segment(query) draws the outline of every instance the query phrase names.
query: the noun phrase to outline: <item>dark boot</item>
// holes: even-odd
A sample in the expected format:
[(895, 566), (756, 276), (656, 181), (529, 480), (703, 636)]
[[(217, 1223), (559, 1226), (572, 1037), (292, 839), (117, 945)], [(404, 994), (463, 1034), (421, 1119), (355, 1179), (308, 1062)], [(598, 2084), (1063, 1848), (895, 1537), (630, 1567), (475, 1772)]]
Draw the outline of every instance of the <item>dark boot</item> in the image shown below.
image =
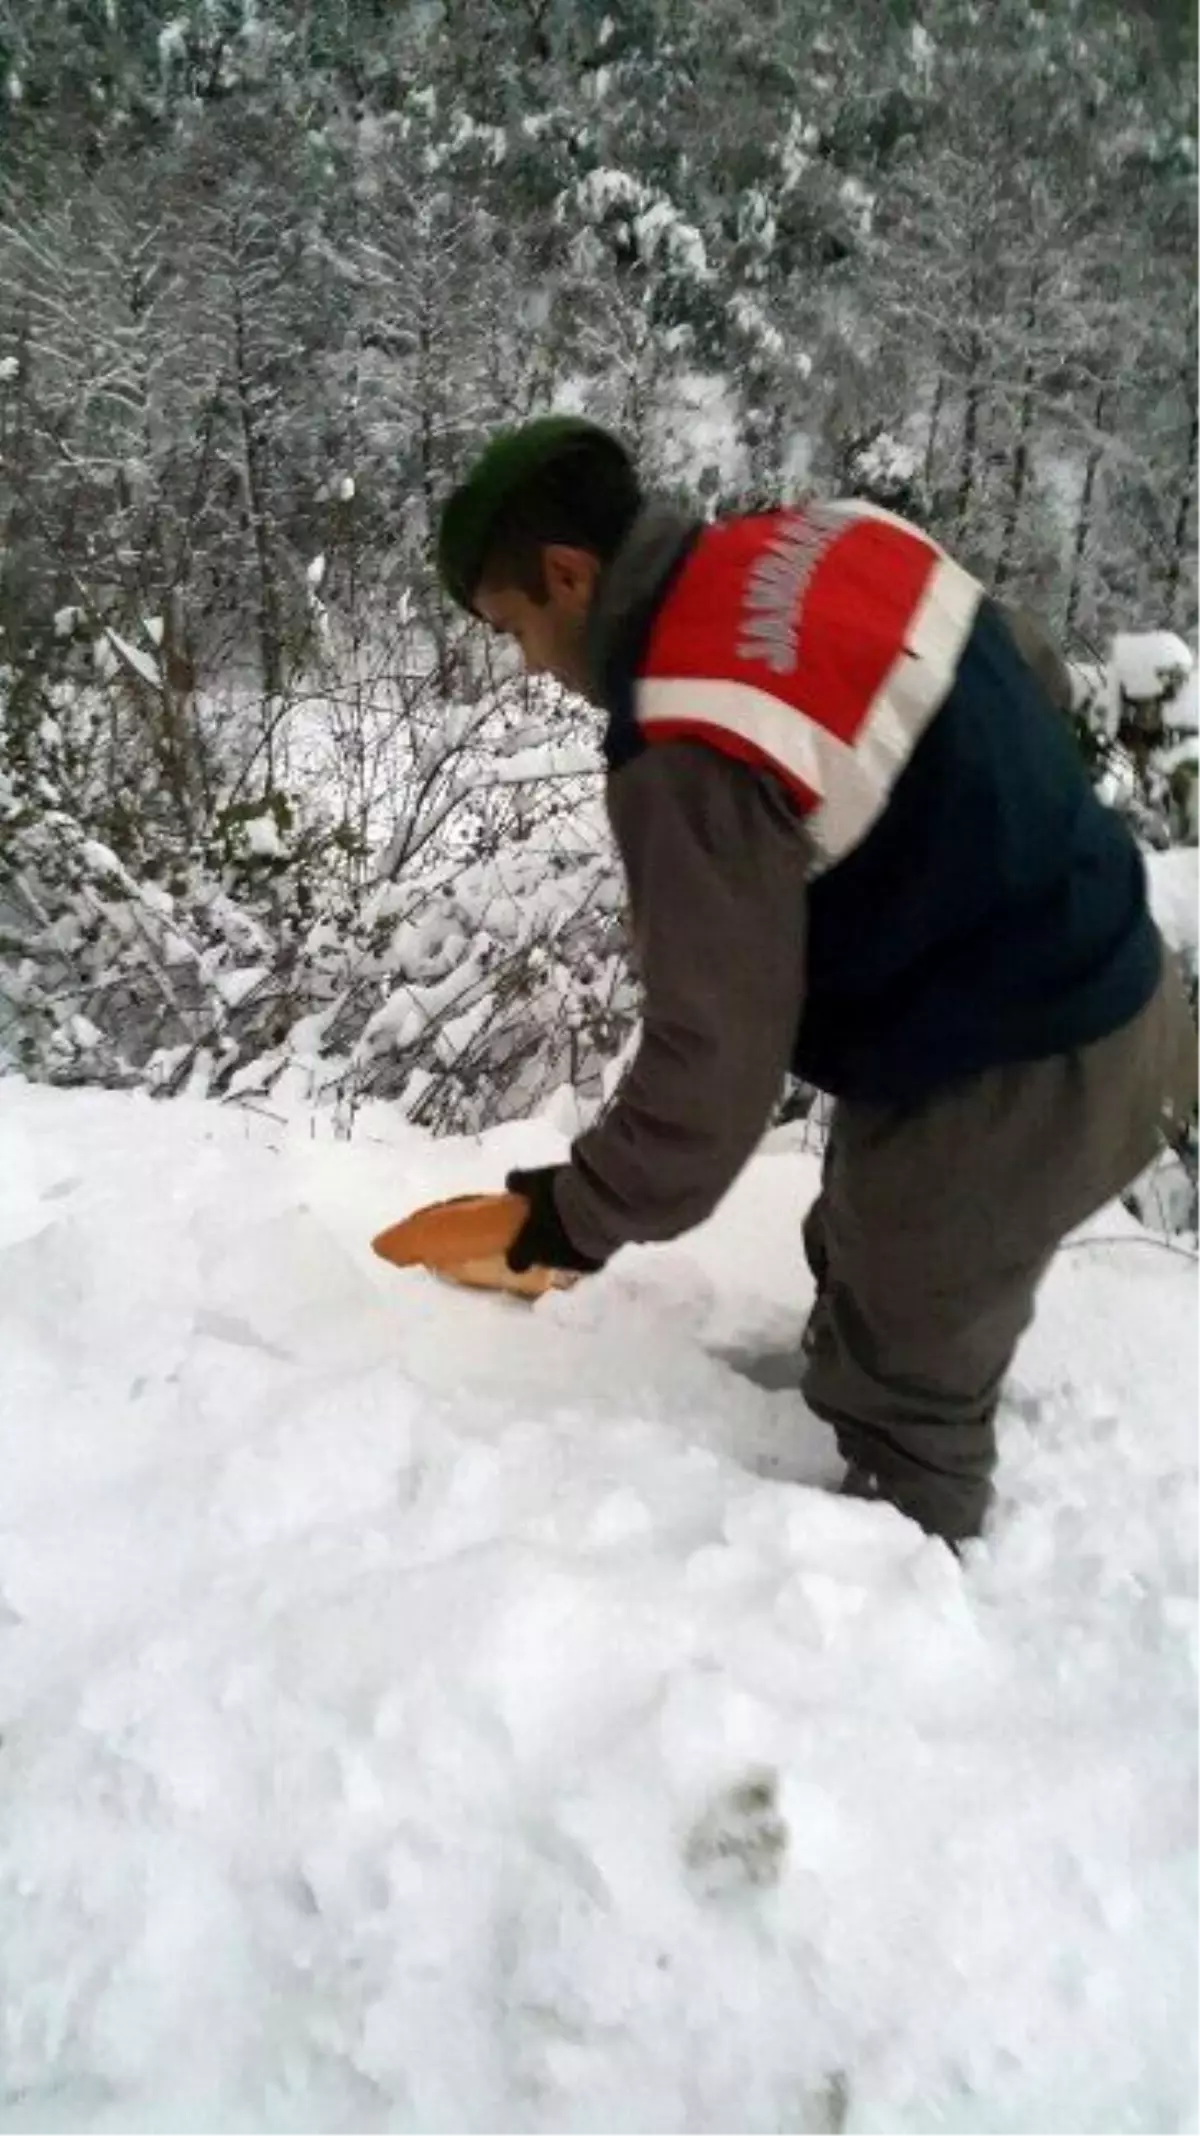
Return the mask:
[(953, 1505), (936, 1505), (928, 1495), (885, 1485), (875, 1473), (857, 1461), (851, 1461), (839, 1486), (839, 1495), (891, 1504), (930, 1535), (945, 1542), (955, 1555), (960, 1554), (962, 1544), (980, 1535), (991, 1497), (990, 1484), (969, 1495), (957, 1490)]

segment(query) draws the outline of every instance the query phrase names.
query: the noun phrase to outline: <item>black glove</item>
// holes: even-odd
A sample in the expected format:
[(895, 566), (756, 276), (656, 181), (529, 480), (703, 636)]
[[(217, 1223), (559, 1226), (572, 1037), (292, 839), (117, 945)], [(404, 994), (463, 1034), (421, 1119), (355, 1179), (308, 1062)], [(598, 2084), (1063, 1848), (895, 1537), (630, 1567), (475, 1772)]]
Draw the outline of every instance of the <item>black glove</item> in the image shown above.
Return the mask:
[(516, 1170), (508, 1174), (505, 1184), (508, 1191), (525, 1197), (530, 1205), (529, 1214), (505, 1255), (507, 1266), (515, 1273), (522, 1273), (535, 1266), (584, 1273), (596, 1272), (603, 1264), (580, 1253), (567, 1235), (558, 1212), (554, 1194), (555, 1181), (570, 1168), (564, 1165), (552, 1165), (530, 1170)]

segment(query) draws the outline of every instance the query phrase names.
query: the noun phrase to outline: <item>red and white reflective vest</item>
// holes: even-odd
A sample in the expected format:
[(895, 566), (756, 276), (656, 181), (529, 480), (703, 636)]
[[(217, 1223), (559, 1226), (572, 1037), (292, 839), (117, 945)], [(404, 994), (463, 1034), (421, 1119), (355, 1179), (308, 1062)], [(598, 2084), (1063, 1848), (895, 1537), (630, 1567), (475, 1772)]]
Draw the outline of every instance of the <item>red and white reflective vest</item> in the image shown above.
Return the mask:
[(917, 528), (873, 506), (855, 501), (826, 503), (715, 524), (703, 530), (656, 615), (639, 667), (633, 706), (638, 729), (647, 743), (689, 738), (776, 773), (807, 816), (819, 870), (832, 867), (854, 850), (875, 823), (925, 730), (950, 691), (982, 597), (981, 585)]

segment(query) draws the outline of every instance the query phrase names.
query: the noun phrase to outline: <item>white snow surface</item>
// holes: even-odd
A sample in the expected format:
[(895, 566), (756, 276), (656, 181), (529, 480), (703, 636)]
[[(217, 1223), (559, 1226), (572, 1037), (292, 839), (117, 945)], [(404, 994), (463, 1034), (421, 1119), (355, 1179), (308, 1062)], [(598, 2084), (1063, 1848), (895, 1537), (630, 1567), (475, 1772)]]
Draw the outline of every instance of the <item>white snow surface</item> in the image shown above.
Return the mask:
[(1200, 855), (1195, 847), (1173, 847), (1160, 852), (1148, 852), (1145, 857), (1151, 907), (1165, 940), (1191, 964), (1196, 962), (1200, 929)]
[(673, 1246), (622, 1254), (602, 1276), (530, 1309), (391, 1270), (370, 1255), (371, 1233), (430, 1197), (498, 1186), (508, 1165), (556, 1156), (562, 1140), (544, 1123), (439, 1144), (372, 1106), (340, 1142), (327, 1121), (11, 1081), (0, 1100), (0, 2130), (1165, 2131), (1195, 2127), (1195, 1269), (1115, 1209), (1058, 1257), (1006, 1401), (995, 1530), (959, 1564), (888, 1508), (839, 1499), (831, 1441), (784, 1384), (808, 1299), (798, 1228), (817, 1170), (787, 1129), (755, 1160), (710, 1224)]

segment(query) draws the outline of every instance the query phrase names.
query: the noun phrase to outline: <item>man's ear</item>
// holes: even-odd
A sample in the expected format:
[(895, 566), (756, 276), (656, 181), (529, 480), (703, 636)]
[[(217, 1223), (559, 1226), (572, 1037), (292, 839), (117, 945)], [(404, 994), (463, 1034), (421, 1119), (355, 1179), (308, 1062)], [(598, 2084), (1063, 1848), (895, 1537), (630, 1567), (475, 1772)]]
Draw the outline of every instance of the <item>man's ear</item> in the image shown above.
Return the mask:
[(542, 551), (543, 573), (548, 593), (558, 599), (560, 605), (581, 610), (588, 605), (600, 568), (599, 559), (590, 551), (565, 544), (547, 544)]

